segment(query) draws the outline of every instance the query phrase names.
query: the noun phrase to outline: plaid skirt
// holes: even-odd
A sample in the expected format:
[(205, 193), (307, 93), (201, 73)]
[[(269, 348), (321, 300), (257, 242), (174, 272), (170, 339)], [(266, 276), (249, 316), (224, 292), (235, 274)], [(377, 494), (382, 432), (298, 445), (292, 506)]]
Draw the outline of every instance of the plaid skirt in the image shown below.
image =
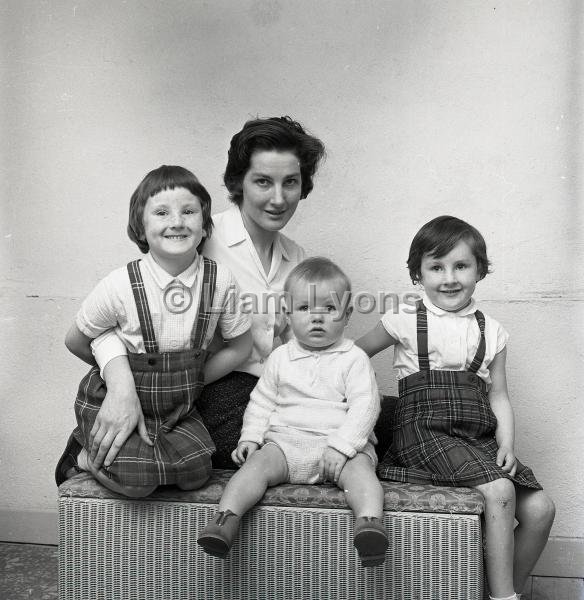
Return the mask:
[(412, 374), (399, 382), (400, 397), (397, 403), (390, 447), (377, 468), (381, 479), (412, 483), (471, 487), (501, 478), (507, 478), (522, 486), (535, 489), (542, 489), (531, 470), (518, 461), (516, 474), (512, 477), (496, 464), (498, 447), (495, 437), (497, 421), (489, 403), (486, 384), (475, 373), (467, 372), (433, 370)]
[[(143, 442), (136, 430), (130, 435), (112, 464), (102, 470), (109, 478), (122, 485), (131, 486), (142, 486), (176, 484), (188, 486), (201, 485), (208, 477), (211, 470), (211, 455), (214, 450), (214, 445), (195, 407), (203, 386), (203, 370), (206, 354), (205, 350), (190, 350), (173, 353), (128, 354), (129, 360), (149, 436), (154, 445), (150, 446)], [(81, 382), (75, 404), (75, 413), (78, 425), (74, 433), (77, 440), (88, 451), (90, 433), (106, 393), (106, 386), (97, 368), (93, 368)]]

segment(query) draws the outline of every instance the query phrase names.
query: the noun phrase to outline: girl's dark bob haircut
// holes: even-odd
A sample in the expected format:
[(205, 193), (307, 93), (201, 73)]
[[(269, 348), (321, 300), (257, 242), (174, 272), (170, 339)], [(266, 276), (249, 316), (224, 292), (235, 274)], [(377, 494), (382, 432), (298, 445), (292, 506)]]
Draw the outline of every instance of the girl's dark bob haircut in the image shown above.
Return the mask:
[(485, 240), (481, 234), (476, 228), (462, 220), (451, 216), (440, 216), (425, 224), (416, 234), (411, 244), (407, 264), (411, 279), (414, 284), (419, 283), (421, 278), (421, 264), (424, 254), (437, 258), (447, 255), (460, 241), (465, 241), (469, 246), (477, 262), (479, 280), (483, 279), (490, 271), (490, 261), (488, 260)]
[(168, 189), (185, 188), (200, 200), (203, 218), (203, 228), (205, 236), (196, 250), (200, 250), (206, 238), (210, 236), (213, 228), (213, 222), (211, 216), (211, 196), (193, 173), (180, 166), (173, 166), (163, 165), (158, 168), (149, 172), (144, 178), (131, 196), (127, 232), (131, 240), (137, 244), (142, 253), (147, 253), (149, 249), (145, 236), (143, 221), (144, 208), (148, 199), (160, 192)]
[(296, 155), (300, 163), (301, 179), (301, 198), (306, 198), (313, 188), (313, 177), (321, 160), (325, 154), (324, 144), (317, 138), (307, 133), (299, 123), (286, 116), (263, 119), (256, 119), (246, 122), (242, 130), (232, 137), (228, 154), (228, 159), (223, 181), (229, 193), (230, 200), (240, 207), (243, 200), (243, 180), (250, 167), (251, 159), (254, 152), (263, 150), (290, 151)]

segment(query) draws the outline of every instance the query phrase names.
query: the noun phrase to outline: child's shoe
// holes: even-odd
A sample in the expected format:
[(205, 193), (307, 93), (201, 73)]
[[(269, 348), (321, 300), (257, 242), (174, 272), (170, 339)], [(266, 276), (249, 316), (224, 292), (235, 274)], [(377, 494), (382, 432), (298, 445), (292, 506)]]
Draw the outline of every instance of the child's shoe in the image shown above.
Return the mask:
[(354, 535), (354, 543), (362, 563), (362, 567), (372, 567), (380, 565), (385, 561), (385, 554), (389, 544), (387, 533), (379, 518), (375, 517), (360, 517), (355, 520)]
[(229, 510), (225, 510), (217, 513), (214, 519), (206, 526), (198, 537), (197, 542), (207, 554), (220, 558), (225, 558), (229, 551), (238, 532), (240, 520), (239, 516)]

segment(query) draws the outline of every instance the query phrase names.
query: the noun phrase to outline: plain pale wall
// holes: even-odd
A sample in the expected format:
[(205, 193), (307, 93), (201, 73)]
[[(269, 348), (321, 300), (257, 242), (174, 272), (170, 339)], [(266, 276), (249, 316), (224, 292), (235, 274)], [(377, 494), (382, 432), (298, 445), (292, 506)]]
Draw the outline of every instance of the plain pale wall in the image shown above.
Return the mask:
[[(0, 274), (1, 456), (4, 484), (0, 490), (0, 505), (5, 511), (42, 511), (56, 508), (53, 469), (74, 422), (73, 398), (86, 367), (66, 351), (62, 340), (83, 298), (103, 275), (140, 254), (125, 234), (129, 196), (145, 173), (162, 163), (183, 165), (195, 171), (210, 191), (217, 211), (227, 206), (222, 179), (230, 137), (251, 117), (291, 114), (325, 141), (329, 153), (311, 194), (285, 231), (312, 253), (333, 257), (352, 276), (355, 292), (410, 292), (405, 263), (410, 240), (421, 224), (439, 214), (452, 213), (475, 224), (486, 237), (495, 271), (477, 286), (477, 298), (509, 331), (509, 386), (517, 417), (517, 451), (557, 502), (558, 512), (552, 535), (584, 539), (583, 476), (583, 325), (582, 210), (583, 10), (579, 1), (507, 1), (276, 1), (266, 0), (134, 2), (46, 1), (28, 0), (1, 3), (1, 119), (0, 174), (2, 266)], [(373, 361), (384, 392), (395, 392), (390, 350)], [(353, 315), (348, 334), (358, 336), (376, 323), (379, 313)]]

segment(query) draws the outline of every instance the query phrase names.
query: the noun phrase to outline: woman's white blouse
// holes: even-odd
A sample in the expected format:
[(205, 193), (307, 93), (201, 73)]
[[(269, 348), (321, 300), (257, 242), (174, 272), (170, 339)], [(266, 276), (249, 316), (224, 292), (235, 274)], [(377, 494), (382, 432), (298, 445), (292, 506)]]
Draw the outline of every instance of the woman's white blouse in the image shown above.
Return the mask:
[(251, 311), (253, 348), (249, 359), (237, 369), (259, 377), (263, 371), (265, 361), (275, 346), (280, 345), (278, 337), (286, 328), (286, 319), (281, 307), (281, 296), (285, 279), (291, 270), (305, 258), (305, 252), (300, 246), (279, 232), (273, 242), (272, 262), (269, 273), (265, 273), (258, 254), (244, 225), (239, 208), (233, 204), (229, 209), (213, 217), (214, 229), (210, 238), (204, 244), (203, 255), (227, 266), (236, 278), (241, 293), (240, 298), (245, 311)]

